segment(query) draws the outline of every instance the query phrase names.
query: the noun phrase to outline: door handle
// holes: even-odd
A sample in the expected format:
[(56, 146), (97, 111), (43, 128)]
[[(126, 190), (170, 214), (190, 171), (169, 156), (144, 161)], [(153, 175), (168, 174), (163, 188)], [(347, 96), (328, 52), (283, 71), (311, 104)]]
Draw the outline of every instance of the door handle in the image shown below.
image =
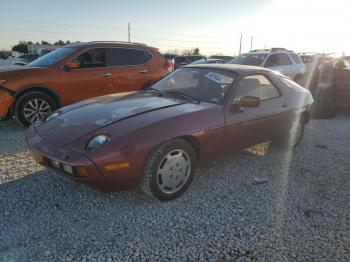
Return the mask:
[(139, 71), (139, 73), (148, 73), (148, 70), (146, 68), (145, 70)]
[(104, 77), (108, 77), (112, 76), (112, 73), (108, 72), (107, 72), (103, 74)]

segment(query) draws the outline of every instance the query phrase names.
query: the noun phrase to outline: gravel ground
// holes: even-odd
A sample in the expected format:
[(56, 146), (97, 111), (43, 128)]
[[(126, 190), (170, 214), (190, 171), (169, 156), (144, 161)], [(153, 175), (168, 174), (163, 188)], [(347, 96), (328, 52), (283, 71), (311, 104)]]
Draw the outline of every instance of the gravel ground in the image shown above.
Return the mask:
[(350, 261), (350, 115), (342, 115), (329, 120), (311, 120), (301, 145), (293, 152), (280, 151), (263, 144), (237, 155), (232, 155), (212, 162), (200, 168), (192, 187), (184, 196), (175, 201), (163, 203), (148, 199), (139, 192), (100, 193), (64, 178), (35, 164), (26, 150), (22, 130), (12, 121), (0, 121), (0, 261), (129, 261), (160, 260), (179, 261), (192, 260), (215, 261)]

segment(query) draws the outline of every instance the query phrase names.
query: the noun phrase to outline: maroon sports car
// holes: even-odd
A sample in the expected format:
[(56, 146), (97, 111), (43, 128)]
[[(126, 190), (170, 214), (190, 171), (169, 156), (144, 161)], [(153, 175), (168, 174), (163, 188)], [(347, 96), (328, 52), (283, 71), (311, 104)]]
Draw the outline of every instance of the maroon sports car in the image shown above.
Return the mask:
[(299, 143), (303, 135), (304, 125), (309, 121), (309, 108), (313, 100), (310, 92), (279, 73), (256, 67), (229, 65), (195, 65), (182, 68), (170, 74), (149, 88), (138, 92), (110, 95), (87, 100), (62, 108), (51, 115), (44, 121), (38, 122), (31, 126), (26, 133), (26, 140), (34, 157), (39, 163), (59, 171), (65, 176), (103, 191), (127, 190), (140, 188), (147, 194), (161, 200), (170, 200), (180, 196), (189, 186), (193, 178), (198, 160), (205, 160), (223, 153), (239, 150), (264, 141), (275, 141), (280, 145), (291, 148)]

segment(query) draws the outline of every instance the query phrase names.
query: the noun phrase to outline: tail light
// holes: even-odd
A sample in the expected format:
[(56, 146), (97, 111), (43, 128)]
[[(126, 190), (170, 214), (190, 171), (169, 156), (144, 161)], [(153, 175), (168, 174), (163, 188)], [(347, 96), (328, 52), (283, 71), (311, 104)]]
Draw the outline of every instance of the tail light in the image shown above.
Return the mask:
[(166, 70), (170, 71), (170, 72), (174, 70), (174, 65), (173, 61), (170, 61), (166, 59), (165, 60), (163, 68)]

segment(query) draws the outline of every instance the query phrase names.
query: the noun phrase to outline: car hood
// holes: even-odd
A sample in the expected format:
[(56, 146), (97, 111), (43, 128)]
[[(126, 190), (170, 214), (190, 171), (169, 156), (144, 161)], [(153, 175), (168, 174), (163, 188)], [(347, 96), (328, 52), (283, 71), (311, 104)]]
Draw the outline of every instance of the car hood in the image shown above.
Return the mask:
[(29, 67), (20, 66), (14, 65), (8, 65), (0, 64), (0, 73), (12, 71), (18, 70), (29, 69)]
[(96, 130), (116, 122), (138, 115), (164, 108), (180, 105), (186, 103), (182, 100), (179, 100), (167, 97), (160, 97), (155, 94), (144, 92), (134, 92), (136, 93), (117, 94), (100, 97), (87, 100), (65, 107), (59, 110), (60, 115), (53, 119), (43, 123), (36, 127), (38, 134), (49, 143), (56, 146), (64, 146), (79, 138), (88, 134)]

